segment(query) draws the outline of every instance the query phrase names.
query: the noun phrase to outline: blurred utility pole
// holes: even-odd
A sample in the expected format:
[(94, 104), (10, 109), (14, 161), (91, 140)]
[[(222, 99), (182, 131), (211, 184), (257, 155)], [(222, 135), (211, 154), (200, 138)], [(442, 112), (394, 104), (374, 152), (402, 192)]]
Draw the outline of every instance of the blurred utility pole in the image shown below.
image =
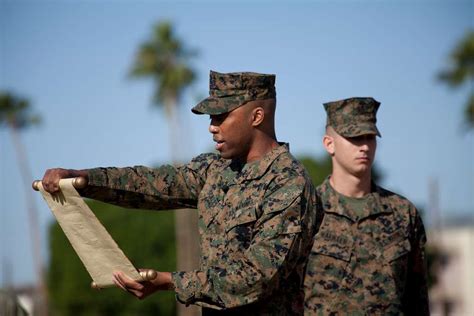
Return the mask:
[(429, 199), (428, 214), (432, 217), (432, 221), (435, 234), (431, 237), (434, 243), (440, 245), (441, 241), (442, 228), (442, 217), (439, 206), (439, 187), (438, 180), (435, 176), (429, 179), (428, 187), (429, 193)]

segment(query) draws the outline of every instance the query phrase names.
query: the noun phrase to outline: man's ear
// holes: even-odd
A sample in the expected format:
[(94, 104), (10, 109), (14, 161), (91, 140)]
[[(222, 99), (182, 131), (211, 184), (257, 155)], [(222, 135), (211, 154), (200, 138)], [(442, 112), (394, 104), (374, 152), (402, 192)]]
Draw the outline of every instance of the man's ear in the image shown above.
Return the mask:
[(252, 112), (252, 126), (256, 127), (257, 126), (261, 125), (264, 120), (265, 115), (264, 110), (262, 107), (256, 107)]
[(335, 152), (334, 140), (335, 139), (327, 134), (325, 134), (322, 141), (324, 147), (329, 154), (329, 155), (333, 156)]

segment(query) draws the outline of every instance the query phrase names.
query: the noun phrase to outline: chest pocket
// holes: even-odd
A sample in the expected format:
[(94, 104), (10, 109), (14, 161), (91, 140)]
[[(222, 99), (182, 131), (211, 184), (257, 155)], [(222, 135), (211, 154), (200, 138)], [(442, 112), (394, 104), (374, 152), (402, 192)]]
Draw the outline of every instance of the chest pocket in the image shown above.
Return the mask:
[(252, 239), (255, 223), (257, 219), (256, 210), (254, 206), (236, 210), (233, 215), (225, 224), (226, 237), (228, 246), (234, 245), (234, 247), (239, 248), (243, 250), (248, 248)]
[(335, 298), (346, 276), (349, 266), (352, 254), (353, 243), (352, 239), (338, 239), (336, 235), (331, 232), (327, 234), (320, 230), (315, 237), (313, 246), (308, 263), (305, 279), (306, 294), (319, 300), (326, 300), (331, 301)]
[(328, 288), (338, 287), (345, 276), (350, 262), (353, 255), (354, 240), (351, 234), (350, 223), (332, 214), (325, 214), (318, 232), (314, 237), (314, 241), (309, 260), (307, 272), (310, 276), (308, 279), (315, 285), (313, 290), (324, 291)]
[[(353, 241), (348, 238), (331, 234), (330, 235), (334, 239), (330, 239), (320, 238), (318, 233), (315, 238), (315, 240), (312, 251), (312, 255), (318, 255), (327, 256), (337, 260), (341, 260), (346, 262), (350, 261), (352, 249)], [(324, 231), (320, 233), (324, 235)]]

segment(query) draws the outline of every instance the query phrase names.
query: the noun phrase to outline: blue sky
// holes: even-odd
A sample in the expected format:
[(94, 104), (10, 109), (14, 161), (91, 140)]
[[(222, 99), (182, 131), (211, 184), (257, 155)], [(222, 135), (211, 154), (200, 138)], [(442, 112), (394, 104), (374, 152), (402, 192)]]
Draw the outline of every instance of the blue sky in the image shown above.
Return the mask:
[[(424, 209), (429, 205), (428, 182), (433, 178), (439, 182), (439, 207), (444, 216), (474, 213), (474, 133), (462, 129), (462, 111), (470, 87), (453, 90), (436, 81), (436, 74), (448, 65), (448, 54), (473, 24), (473, 1), (295, 1), (215, 2), (91, 1), (0, 1), (0, 90), (7, 90), (29, 99), (43, 119), (43, 124), (22, 133), (22, 140), (29, 153), (29, 161), (34, 178), (41, 178), (45, 170), (52, 167), (83, 168), (101, 166), (153, 165), (170, 161), (167, 123), (162, 112), (151, 107), (152, 83), (145, 80), (130, 80), (127, 75), (139, 44), (150, 36), (153, 23), (166, 19), (174, 22), (178, 36), (189, 46), (200, 51), (192, 63), (198, 74), (198, 80), (187, 92), (181, 103), (179, 136), (180, 158), (186, 160), (213, 147), (212, 139), (207, 131), (208, 117), (192, 115), (189, 108), (208, 93), (208, 75), (210, 69), (222, 72), (251, 71), (276, 74), (278, 102), (277, 117), (277, 135), (280, 141), (289, 141), (294, 154), (318, 157), (324, 154), (321, 144), (325, 120), (322, 103), (352, 96), (372, 96), (382, 103), (378, 117), (381, 134), (376, 161), (385, 176), (382, 185), (405, 196)], [(10, 136), (6, 130), (0, 130), (0, 242), (3, 266), (10, 266), (11, 274), (0, 274), (0, 283), (24, 284), (35, 280), (31, 258), (24, 189)], [(47, 227), (53, 219), (44, 201), (36, 193), (44, 255), (46, 260)]]

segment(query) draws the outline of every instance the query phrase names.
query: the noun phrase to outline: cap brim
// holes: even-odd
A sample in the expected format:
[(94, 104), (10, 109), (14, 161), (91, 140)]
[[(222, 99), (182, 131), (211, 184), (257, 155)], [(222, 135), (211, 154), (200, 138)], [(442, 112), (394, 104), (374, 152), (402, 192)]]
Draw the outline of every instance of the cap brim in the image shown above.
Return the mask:
[(381, 137), (381, 135), (378, 129), (375, 125), (372, 124), (368, 125), (348, 125), (343, 128), (340, 129), (335, 131), (342, 136), (347, 137), (355, 137), (365, 135), (376, 135), (380, 137)]
[(220, 98), (208, 97), (200, 102), (190, 110), (195, 114), (199, 114), (218, 115), (226, 113), (231, 111), (247, 102), (234, 97)]

